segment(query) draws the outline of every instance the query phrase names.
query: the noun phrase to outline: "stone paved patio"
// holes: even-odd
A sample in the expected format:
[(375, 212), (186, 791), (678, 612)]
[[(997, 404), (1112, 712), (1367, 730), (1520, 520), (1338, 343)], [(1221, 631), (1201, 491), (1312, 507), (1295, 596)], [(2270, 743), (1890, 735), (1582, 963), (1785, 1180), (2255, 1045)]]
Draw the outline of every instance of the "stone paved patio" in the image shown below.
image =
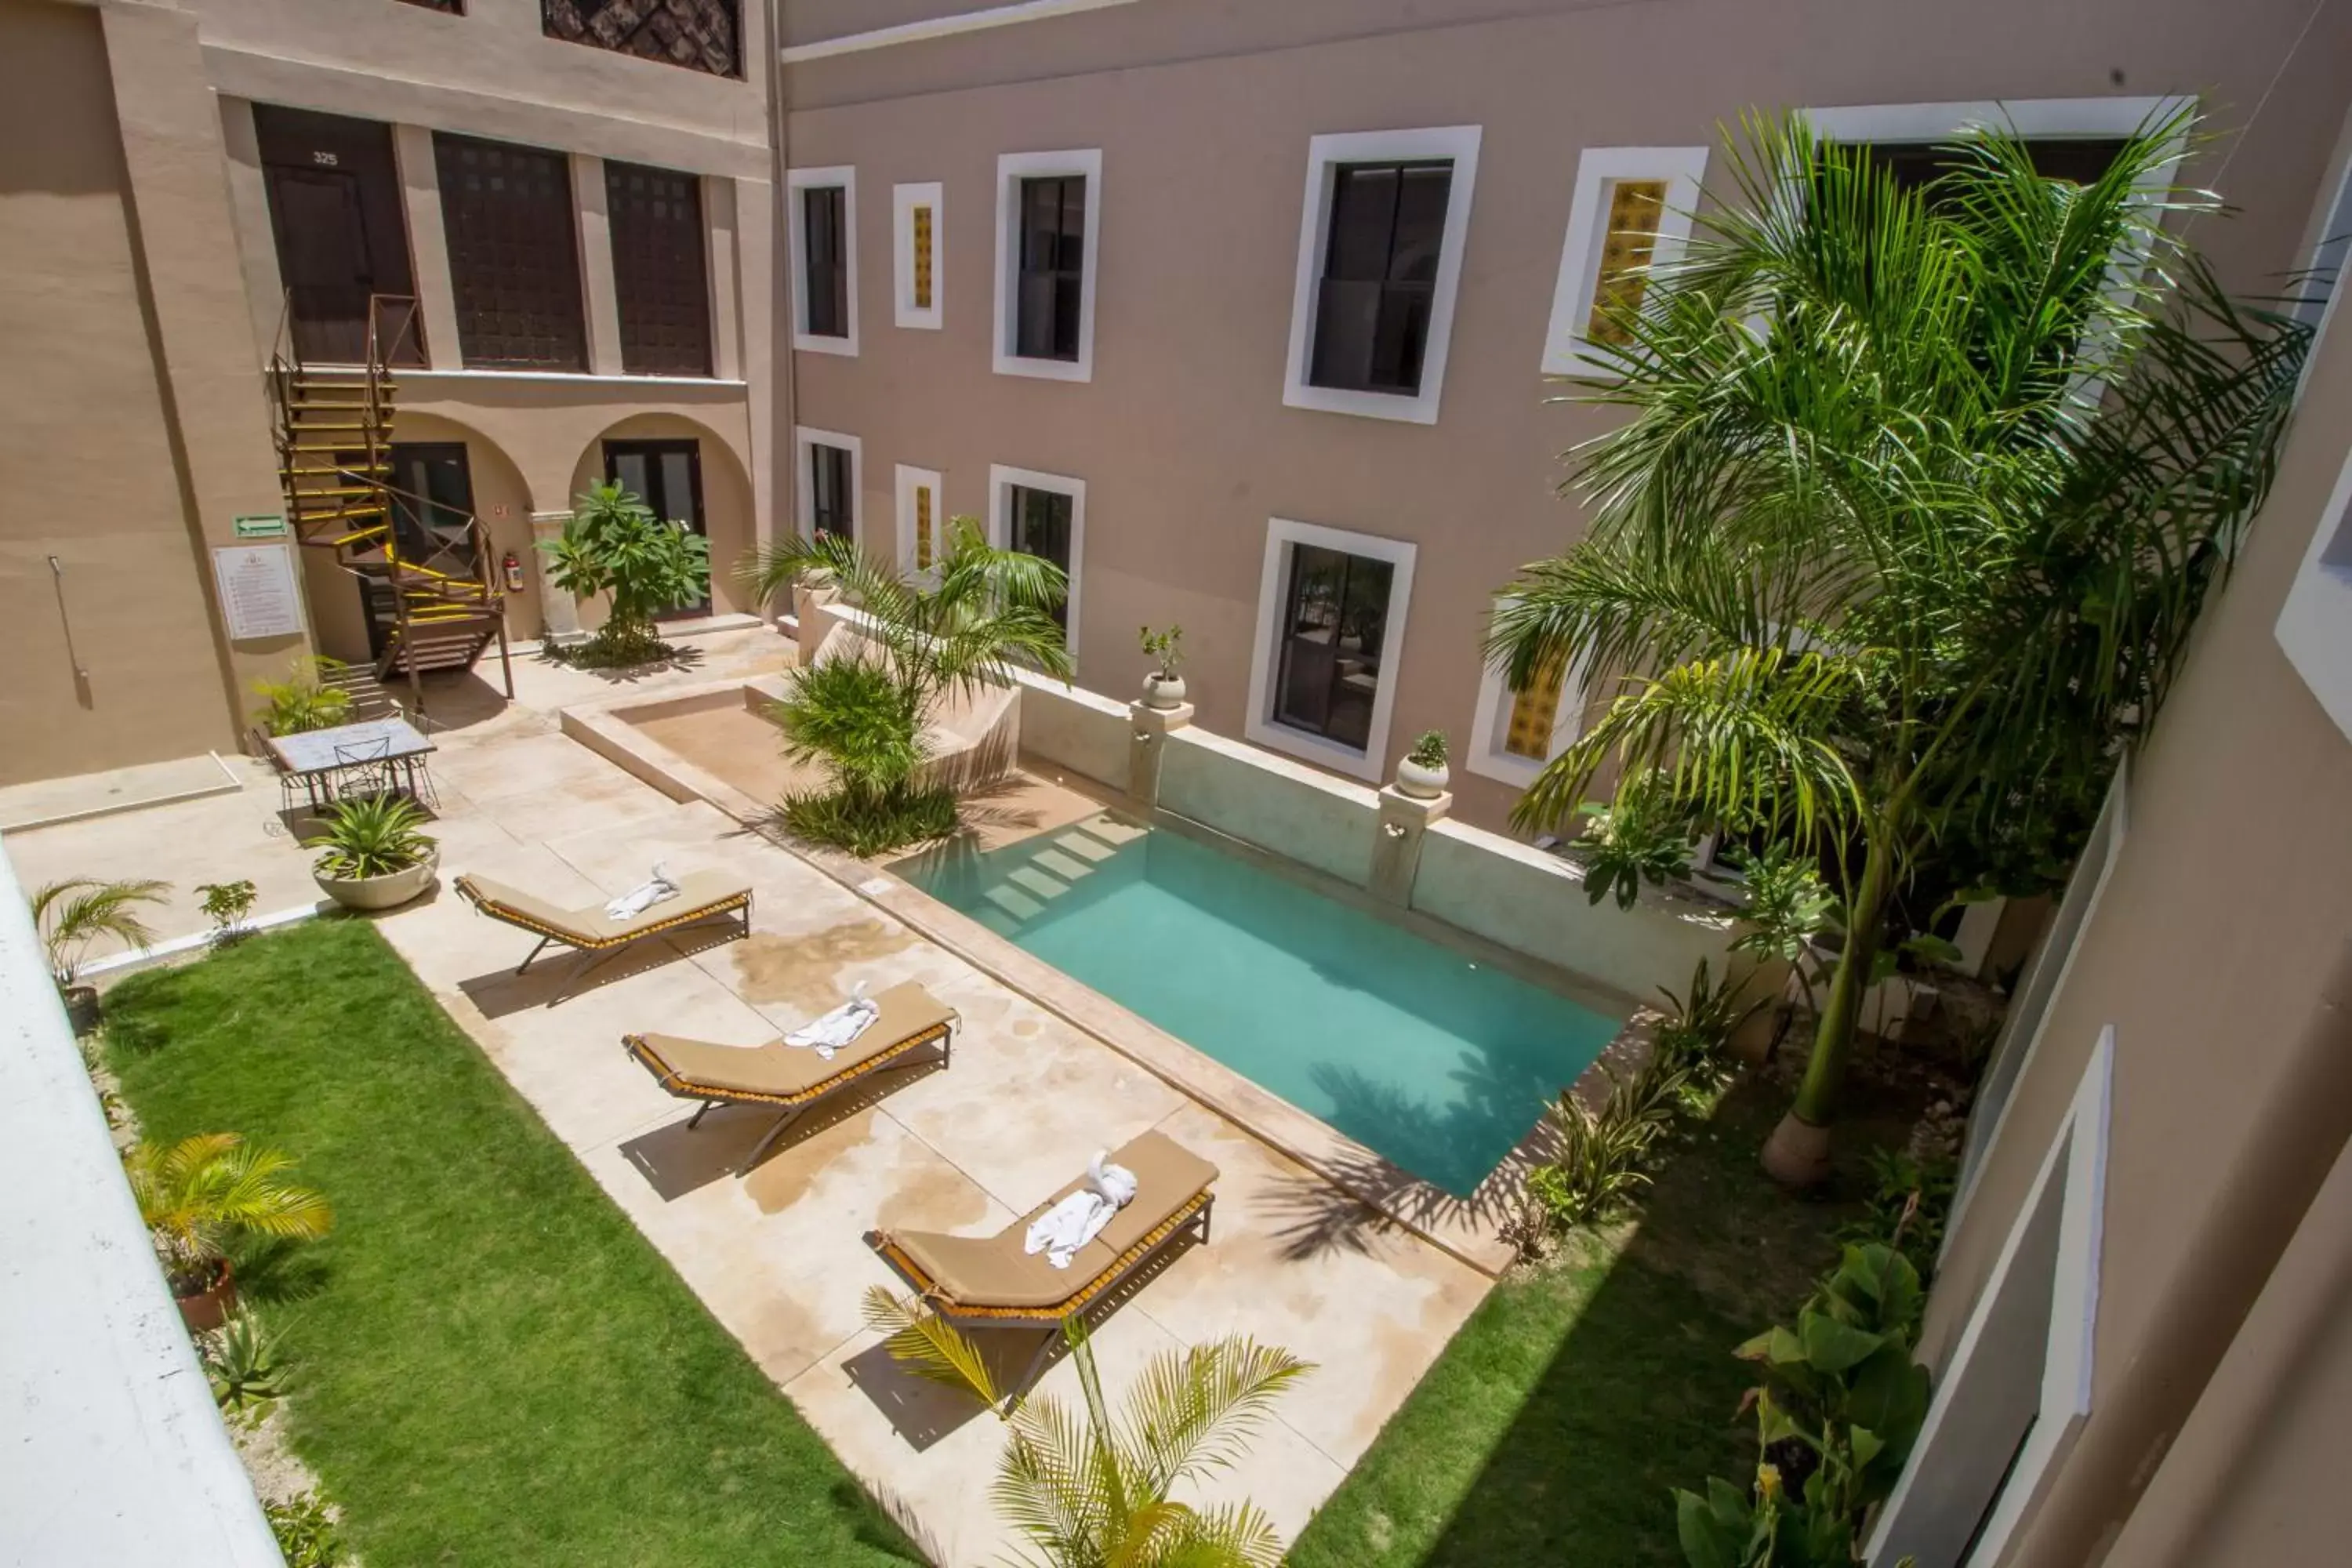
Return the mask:
[[(555, 731), (555, 709), (614, 693), (601, 678), (532, 664), (519, 666), (516, 706), (459, 700), (435, 760), (445, 877), (475, 869), (569, 903), (634, 885), (653, 860), (740, 868), (758, 888), (751, 937), (740, 942), (688, 933), (648, 943), (554, 1006), (572, 959), (512, 975), (531, 939), (480, 918), (449, 891), (382, 920), (382, 931), (491, 1059), (841, 1455), (944, 1564), (988, 1562), (1007, 1542), (985, 1495), (1003, 1436), (970, 1399), (900, 1374), (859, 1319), (867, 1287), (896, 1282), (862, 1240), (876, 1224), (990, 1233), (1050, 1194), (1093, 1152), (1157, 1126), (1222, 1169), (1213, 1243), (1178, 1250), (1099, 1326), (1096, 1342), (1112, 1397), (1153, 1352), (1242, 1332), (1291, 1348), (1321, 1369), (1284, 1401), (1245, 1468), (1210, 1495), (1251, 1495), (1292, 1536), (1360, 1456), (1488, 1287), (1485, 1275), (1370, 1211), (1099, 1040), (996, 981), (812, 865), (702, 802), (677, 804)], [(910, 1068), (862, 1100), (806, 1120), (746, 1179), (728, 1174), (766, 1127), (764, 1114), (720, 1110), (688, 1134), (688, 1106), (667, 1098), (618, 1046), (624, 1031), (651, 1028), (751, 1046), (831, 1005), (859, 978), (876, 988), (917, 978), (963, 1014), (951, 1069)], [(27, 883), (67, 873), (163, 876), (180, 885), (243, 875), (261, 883), (263, 910), (309, 900), (304, 858), (275, 820), (276, 787), (259, 776), (245, 793), (9, 836), (7, 848)], [(698, 668), (645, 680), (645, 690), (781, 668), (787, 646), (766, 629), (705, 637)], [(1075, 1400), (1075, 1373), (1057, 1363), (1042, 1390)], [(200, 927), (185, 898), (163, 923), (168, 935)]]

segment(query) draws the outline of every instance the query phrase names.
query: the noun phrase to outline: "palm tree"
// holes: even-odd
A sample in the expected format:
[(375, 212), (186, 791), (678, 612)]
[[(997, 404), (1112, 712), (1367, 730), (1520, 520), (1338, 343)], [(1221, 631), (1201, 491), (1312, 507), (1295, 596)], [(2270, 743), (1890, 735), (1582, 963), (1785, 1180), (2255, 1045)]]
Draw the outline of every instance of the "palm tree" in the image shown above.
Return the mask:
[(169, 1146), (136, 1145), (124, 1154), (125, 1173), (141, 1212), (177, 1289), (201, 1289), (209, 1285), (229, 1240), (241, 1233), (310, 1240), (325, 1235), (332, 1225), (332, 1211), (324, 1196), (289, 1179), (293, 1161), (282, 1152), (251, 1148), (236, 1133), (197, 1134)]
[(137, 911), (137, 905), (163, 903), (170, 886), (162, 880), (142, 879), (103, 882), (93, 879), (77, 878), (45, 884), (34, 892), (29, 904), (59, 991), (73, 988), (89, 945), (101, 937), (111, 935), (131, 949), (152, 946), (156, 936)]
[(1752, 121), (1729, 159), (1737, 189), (1635, 311), (1619, 314), (1626, 341), (1580, 399), (1626, 409), (1629, 420), (1569, 453), (1571, 479), (1591, 503), (1589, 534), (1561, 555), (1526, 567), (1490, 629), (1486, 653), (1523, 689), (1551, 659), (1577, 658), (1617, 683), (1607, 712), (1542, 773), (1515, 811), (1522, 826), (1558, 826), (1612, 760), (1634, 781), (1659, 766), (1670, 802), (1706, 822), (1758, 826), (1802, 846), (1829, 842), (1843, 878), (1845, 938), (1796, 1103), (1765, 1148), (1766, 1167), (1791, 1184), (1820, 1179), (1858, 1014), (1895, 896), (1925, 855), (1981, 858), (1995, 840), (2032, 836), (2099, 785), (2158, 710), (2197, 615), (2267, 488), (2309, 333), (2289, 319), (2231, 303), (2165, 219), (2217, 209), (2217, 198), (2168, 183), (2191, 122), (2184, 116), (2144, 126), (2101, 177), (2082, 187), (2037, 176), (2024, 143), (1998, 128), (1971, 131), (1925, 188), (1905, 188), (1864, 149), (1818, 141), (1801, 121)]
[[(1049, 1396), (1018, 1400), (1003, 1416), (1012, 1434), (991, 1493), (999, 1510), (1034, 1551), (1025, 1561), (1049, 1568), (1274, 1568), (1284, 1551), (1266, 1514), (1247, 1501), (1199, 1510), (1171, 1496), (1176, 1487), (1235, 1466), (1279, 1394), (1314, 1368), (1287, 1352), (1239, 1336), (1158, 1355), (1145, 1367), (1115, 1420), (1104, 1396), (1088, 1338), (1074, 1320), (1066, 1334), (1085, 1403), (1084, 1420)], [(965, 1336), (936, 1316), (877, 1286), (866, 1300), (868, 1324), (889, 1332), (887, 1350), (922, 1376), (969, 1388), (994, 1409), (1001, 1398), (985, 1359)]]
[(961, 515), (949, 520), (945, 550), (931, 574), (901, 574), (893, 563), (860, 552), (853, 540), (829, 532), (793, 538), (754, 553), (738, 572), (761, 602), (803, 581), (827, 579), (870, 618), (866, 628), (881, 647), (918, 713), (946, 692), (969, 693), (1006, 679), (1015, 661), (1066, 680), (1073, 670), (1063, 630), (1051, 612), (1067, 597), (1067, 577), (1058, 566), (1038, 556), (989, 546), (977, 519)]

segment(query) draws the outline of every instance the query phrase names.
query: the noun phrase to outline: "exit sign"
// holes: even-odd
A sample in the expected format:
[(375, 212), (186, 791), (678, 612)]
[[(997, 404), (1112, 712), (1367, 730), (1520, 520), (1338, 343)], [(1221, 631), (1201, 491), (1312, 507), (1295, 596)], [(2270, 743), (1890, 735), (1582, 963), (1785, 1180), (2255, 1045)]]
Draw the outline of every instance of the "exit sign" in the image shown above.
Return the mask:
[(286, 537), (289, 531), (285, 517), (281, 514), (236, 515), (234, 520), (234, 535), (240, 539), (270, 539)]

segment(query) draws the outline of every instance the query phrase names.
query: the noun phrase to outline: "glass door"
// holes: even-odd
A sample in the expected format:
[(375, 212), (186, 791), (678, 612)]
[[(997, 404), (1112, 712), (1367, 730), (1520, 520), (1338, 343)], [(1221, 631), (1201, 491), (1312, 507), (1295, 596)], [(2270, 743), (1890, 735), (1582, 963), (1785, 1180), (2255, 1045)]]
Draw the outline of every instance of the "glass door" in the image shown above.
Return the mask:
[[(702, 505), (698, 442), (692, 439), (615, 440), (604, 442), (606, 479), (639, 498), (657, 517), (684, 524), (698, 534), (708, 537)], [(676, 606), (666, 614), (671, 617), (709, 614), (711, 603), (707, 595), (698, 601)]]

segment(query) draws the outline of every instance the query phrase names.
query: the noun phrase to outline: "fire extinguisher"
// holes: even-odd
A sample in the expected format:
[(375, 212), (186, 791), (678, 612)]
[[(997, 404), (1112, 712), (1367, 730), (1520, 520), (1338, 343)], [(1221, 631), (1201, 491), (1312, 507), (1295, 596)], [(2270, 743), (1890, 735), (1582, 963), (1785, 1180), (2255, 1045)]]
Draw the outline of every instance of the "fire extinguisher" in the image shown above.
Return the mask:
[(523, 584), (521, 565), (517, 553), (510, 550), (503, 555), (502, 569), (506, 591), (509, 593), (522, 592)]

